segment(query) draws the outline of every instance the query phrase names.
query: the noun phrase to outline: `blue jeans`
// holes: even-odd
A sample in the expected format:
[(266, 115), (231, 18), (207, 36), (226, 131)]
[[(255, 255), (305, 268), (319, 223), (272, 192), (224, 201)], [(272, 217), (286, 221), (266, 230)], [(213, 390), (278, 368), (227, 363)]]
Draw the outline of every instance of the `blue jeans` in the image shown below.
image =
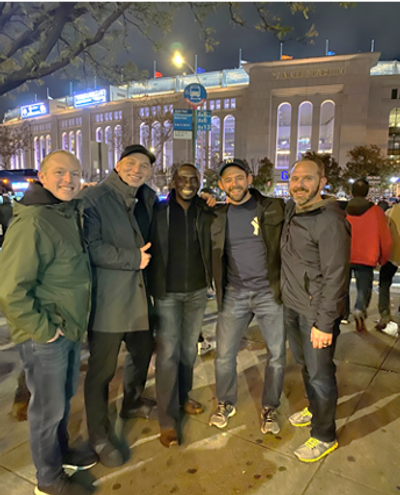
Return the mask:
[(295, 311), (284, 307), (284, 322), (291, 350), (296, 362), (302, 366), (303, 379), (309, 403), (309, 409), (312, 414), (311, 429), (311, 436), (325, 442), (330, 442), (336, 439), (335, 419), (338, 394), (335, 374), (336, 368), (333, 359), (337, 338), (340, 332), (340, 317), (335, 323), (333, 331), (333, 338), (332, 345), (321, 349), (314, 349), (310, 340), (311, 330), (313, 326), (313, 322)]
[[(357, 295), (353, 313), (358, 316), (359, 315), (366, 319), (367, 315), (367, 309), (371, 300), (373, 283), (373, 267), (362, 265), (351, 265), (349, 283), (349, 288), (350, 290), (351, 274), (353, 271), (356, 282)], [(348, 320), (350, 312), (350, 298), (348, 292), (347, 299), (347, 304), (346, 315)]]
[(30, 443), (33, 462), (37, 471), (38, 485), (43, 486), (52, 484), (60, 475), (62, 471), (62, 456), (68, 451), (68, 423), (70, 407), (70, 400), (76, 392), (79, 378), (81, 343), (71, 341), (62, 336), (52, 343), (39, 344), (30, 339), (19, 345), (20, 355), (26, 375), (26, 382), (31, 395), (28, 411), (28, 417), (30, 432)]
[(175, 428), (180, 415), (180, 407), (186, 403), (189, 397), (188, 395), (192, 388), (193, 378), (193, 370), (197, 353), (197, 344), (201, 329), (207, 301), (207, 288), (187, 293), (168, 293), (164, 299), (155, 299), (156, 325), (156, 387), (159, 424), (163, 428)]
[(219, 403), (227, 401), (235, 405), (237, 401), (237, 359), (241, 338), (253, 317), (256, 316), (259, 325), (268, 350), (262, 398), (262, 406), (277, 409), (280, 404), (280, 398), (283, 387), (284, 371), (286, 359), (285, 336), (283, 324), (283, 314), (282, 305), (278, 305), (270, 292), (263, 293), (246, 290), (239, 291), (228, 287), (225, 293), (222, 311), (218, 314), (217, 337), (217, 355), (215, 363), (216, 377), (216, 390)]

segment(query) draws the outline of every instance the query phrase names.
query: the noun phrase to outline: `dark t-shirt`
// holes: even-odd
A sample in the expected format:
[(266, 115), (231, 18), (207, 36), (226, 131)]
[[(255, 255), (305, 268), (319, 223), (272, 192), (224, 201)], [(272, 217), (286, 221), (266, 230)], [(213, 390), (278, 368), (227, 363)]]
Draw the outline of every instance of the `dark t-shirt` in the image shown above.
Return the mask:
[(256, 291), (269, 289), (266, 255), (266, 247), (263, 238), (257, 214), (257, 204), (256, 200), (253, 196), (249, 201), (241, 205), (230, 205), (227, 214), (227, 222), (225, 252), (227, 257), (227, 278), (228, 284), (239, 290), (246, 289)]

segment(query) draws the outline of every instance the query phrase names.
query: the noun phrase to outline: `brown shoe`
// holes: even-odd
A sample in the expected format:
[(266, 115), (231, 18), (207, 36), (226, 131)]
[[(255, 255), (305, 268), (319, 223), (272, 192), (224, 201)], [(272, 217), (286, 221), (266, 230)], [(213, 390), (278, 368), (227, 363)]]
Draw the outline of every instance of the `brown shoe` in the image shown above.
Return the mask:
[(196, 415), (200, 414), (205, 411), (204, 410), (203, 405), (198, 402), (192, 399), (190, 399), (184, 404), (183, 408), (186, 414), (192, 415)]
[(160, 441), (163, 446), (167, 448), (171, 448), (179, 445), (178, 435), (176, 430), (171, 428), (161, 428)]

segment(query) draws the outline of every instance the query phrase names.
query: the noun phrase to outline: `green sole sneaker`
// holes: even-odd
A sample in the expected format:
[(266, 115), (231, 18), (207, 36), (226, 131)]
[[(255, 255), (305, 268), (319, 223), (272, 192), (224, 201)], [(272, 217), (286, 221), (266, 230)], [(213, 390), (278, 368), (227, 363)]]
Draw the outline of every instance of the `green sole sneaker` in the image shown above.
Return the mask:
[(310, 463), (318, 461), (338, 448), (338, 443), (336, 440), (331, 442), (324, 442), (312, 437), (295, 451), (294, 450), (294, 454), (301, 462)]
[(289, 421), (293, 426), (300, 427), (307, 426), (311, 425), (312, 414), (310, 412), (308, 408), (308, 406), (301, 411), (297, 412), (293, 414), (289, 417)]

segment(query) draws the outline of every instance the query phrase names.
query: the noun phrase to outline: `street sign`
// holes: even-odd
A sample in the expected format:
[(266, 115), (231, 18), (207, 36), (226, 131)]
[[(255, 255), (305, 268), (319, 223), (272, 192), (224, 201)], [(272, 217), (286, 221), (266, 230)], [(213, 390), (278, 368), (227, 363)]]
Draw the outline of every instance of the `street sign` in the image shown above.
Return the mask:
[(192, 139), (192, 131), (185, 131), (177, 130), (179, 131), (174, 130), (174, 139)]
[(21, 107), (21, 116), (24, 120), (24, 118), (29, 118), (47, 114), (48, 113), (47, 106), (43, 103), (36, 103), (34, 104)]
[(173, 125), (174, 131), (192, 131), (192, 110), (184, 109), (174, 109), (173, 121)]
[(208, 110), (198, 110), (197, 115), (197, 127), (198, 131), (211, 131), (211, 119), (212, 111)]
[(188, 104), (194, 108), (203, 105), (207, 97), (207, 93), (205, 87), (198, 83), (193, 83), (186, 86), (183, 96), (185, 100)]

